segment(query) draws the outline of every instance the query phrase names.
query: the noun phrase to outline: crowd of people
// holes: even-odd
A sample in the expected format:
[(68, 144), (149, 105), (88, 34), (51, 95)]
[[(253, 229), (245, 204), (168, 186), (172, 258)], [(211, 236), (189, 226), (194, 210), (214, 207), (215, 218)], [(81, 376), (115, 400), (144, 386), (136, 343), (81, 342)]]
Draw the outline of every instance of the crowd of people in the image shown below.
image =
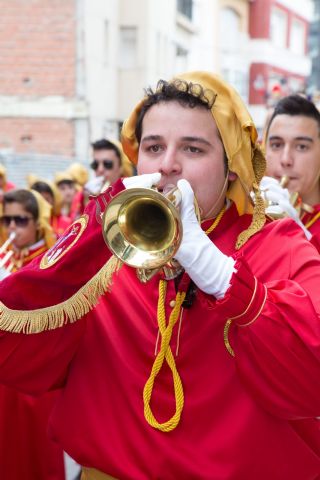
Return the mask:
[[(149, 480), (153, 479), (220, 480), (320, 480), (320, 298), (317, 291), (320, 280), (320, 114), (314, 104), (299, 94), (280, 99), (268, 121), (262, 145), (248, 110), (236, 91), (219, 77), (208, 72), (189, 72), (167, 80), (160, 80), (154, 89), (149, 87), (122, 127), (121, 142), (105, 139), (94, 142), (91, 168), (96, 175), (91, 180), (82, 164), (74, 164), (51, 180), (29, 176), (27, 189), (17, 189), (7, 182), (5, 169), (0, 170), (3, 192), (0, 230), (2, 236), (0, 298), (0, 477), (9, 480), (64, 480), (63, 450), (82, 466), (81, 480)], [(179, 223), (181, 227), (181, 242), (172, 256), (180, 268), (169, 277), (162, 267), (146, 282), (141, 282), (135, 268), (126, 264), (126, 253), (120, 261), (104, 241), (101, 226), (112, 222), (107, 209), (111, 201), (133, 187), (156, 188), (162, 194), (170, 184), (180, 190)]]

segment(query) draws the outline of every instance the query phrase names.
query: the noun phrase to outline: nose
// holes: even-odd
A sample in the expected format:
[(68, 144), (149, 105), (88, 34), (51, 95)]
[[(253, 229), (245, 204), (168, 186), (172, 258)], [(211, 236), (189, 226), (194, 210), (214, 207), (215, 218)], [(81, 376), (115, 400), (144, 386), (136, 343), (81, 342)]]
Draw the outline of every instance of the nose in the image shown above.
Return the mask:
[(102, 162), (98, 162), (98, 166), (96, 170), (96, 176), (103, 176), (104, 172), (104, 166)]
[(180, 174), (182, 170), (182, 166), (181, 162), (178, 158), (178, 154), (177, 153), (174, 149), (168, 148), (165, 152), (161, 159), (161, 161), (159, 171), (161, 174), (169, 176), (169, 175), (176, 174), (174, 175)]
[(11, 233), (16, 231), (16, 224), (14, 220), (15, 219), (11, 219), (9, 224), (7, 228), (8, 232)]
[(289, 145), (285, 145), (285, 146), (282, 152), (280, 161), (282, 166), (285, 167), (289, 167), (293, 165), (293, 154), (291, 149)]

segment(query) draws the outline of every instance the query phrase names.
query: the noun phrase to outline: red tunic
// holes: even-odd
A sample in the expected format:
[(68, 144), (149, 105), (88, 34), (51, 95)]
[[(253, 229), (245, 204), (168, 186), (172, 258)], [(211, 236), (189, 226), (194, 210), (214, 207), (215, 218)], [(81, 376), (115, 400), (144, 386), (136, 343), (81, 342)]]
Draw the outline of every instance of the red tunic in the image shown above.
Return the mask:
[[(250, 222), (249, 216), (238, 217), (236, 208), (230, 207), (210, 237), (223, 252), (236, 258), (237, 271), (223, 300), (219, 301), (199, 290), (190, 309), (183, 310), (180, 328), (176, 325), (170, 342), (184, 388), (185, 404), (180, 423), (172, 432), (164, 433), (150, 427), (144, 418), (142, 392), (154, 361), (158, 332), (157, 319), (158, 275), (145, 285), (138, 281), (134, 270), (125, 266), (114, 277), (111, 292), (104, 295), (95, 309), (74, 324), (32, 335), (2, 333), (0, 337), (0, 379), (29, 392), (38, 393), (60, 386), (63, 390), (50, 421), (51, 434), (78, 463), (98, 469), (122, 480), (180, 479), (223, 480), (314, 480), (320, 477), (320, 439), (319, 422), (314, 418), (320, 415), (320, 298), (318, 291), (320, 280), (320, 258), (299, 227), (290, 219), (274, 221), (252, 237), (238, 253), (234, 247), (237, 236)], [(0, 298), (9, 308), (20, 309), (40, 308), (68, 298), (104, 264), (110, 255), (104, 243), (94, 214), (96, 205), (91, 201), (86, 211), (90, 214), (89, 225), (76, 245), (54, 267), (38, 271), (36, 263), (0, 283)], [(152, 398), (152, 407), (157, 419), (163, 421), (171, 417), (175, 409), (171, 370), (164, 367), (156, 381)], [(223, 334), (226, 320), (236, 316), (229, 332), (229, 340), (236, 354), (233, 358), (225, 348)], [(165, 301), (167, 316), (172, 310), (171, 302), (175, 297), (175, 283), (170, 280)], [(119, 181), (111, 192), (121, 188)], [(99, 197), (107, 198), (110, 190)], [(37, 296), (31, 294), (36, 288)]]
[[(0, 385), (0, 479), (7, 480), (65, 480), (63, 453), (62, 448), (48, 437), (48, 420), (58, 395), (56, 392), (49, 392), (37, 398), (20, 393), (13, 389)], [(9, 261), (14, 263), (13, 272), (27, 264), (47, 250), (43, 240), (19, 253), (17, 251)], [(35, 352), (30, 353), (34, 356)]]
[(84, 196), (83, 189), (79, 190), (74, 196), (72, 201), (69, 215), (72, 221), (79, 217), (83, 212), (85, 207), (84, 202)]
[(9, 181), (7, 181), (4, 188), (4, 191), (7, 192), (16, 188), (16, 185), (13, 183)]
[(71, 218), (61, 214), (59, 215), (52, 216), (51, 221), (51, 226), (57, 237), (57, 238), (61, 236), (65, 230), (69, 227), (72, 222)]

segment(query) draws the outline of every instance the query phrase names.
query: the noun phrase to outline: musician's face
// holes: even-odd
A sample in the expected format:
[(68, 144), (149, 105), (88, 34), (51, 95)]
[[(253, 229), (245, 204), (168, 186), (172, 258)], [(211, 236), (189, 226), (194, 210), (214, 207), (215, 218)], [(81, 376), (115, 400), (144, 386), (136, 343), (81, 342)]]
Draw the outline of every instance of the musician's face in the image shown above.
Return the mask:
[(267, 167), (268, 175), (280, 179), (284, 174), (289, 177), (288, 189), (292, 192), (299, 192), (303, 201), (312, 205), (316, 204), (320, 202), (320, 185), (319, 181), (320, 171), (320, 144), (319, 127), (315, 119), (301, 115), (293, 116), (284, 114), (280, 114), (275, 117), (271, 124), (268, 135), (266, 149)]
[(139, 150), (139, 155), (137, 168), (138, 174), (160, 172), (162, 176), (159, 185), (160, 189), (167, 184), (176, 184), (178, 180), (184, 178), (190, 182), (202, 212), (202, 218), (210, 218), (217, 214), (222, 207), (225, 200), (224, 193), (220, 196), (224, 186), (225, 180), (224, 149), (214, 120), (209, 110), (201, 107), (190, 108), (181, 105), (175, 101), (160, 103), (151, 107), (144, 116), (142, 127), (142, 135)]
[(74, 183), (65, 182), (61, 182), (58, 184), (58, 188), (63, 199), (63, 203), (67, 205), (70, 205), (76, 193), (76, 188), (74, 184)]
[(115, 151), (111, 149), (104, 149), (100, 150), (93, 150), (93, 160), (91, 165), (97, 177), (103, 177), (104, 182), (114, 183), (121, 175), (121, 163)]
[[(6, 204), (4, 208), (4, 212), (3, 216), (8, 218), (10, 222), (6, 229), (8, 236), (12, 232), (16, 232), (16, 236), (13, 242), (13, 246), (19, 250), (25, 247), (27, 247), (33, 244), (37, 241), (37, 226), (36, 222), (29, 211), (28, 213), (20, 203), (15, 202)], [(19, 225), (19, 218), (28, 219), (26, 220), (22, 220), (23, 225)], [(17, 218), (16, 222), (14, 217), (18, 217)], [(13, 217), (11, 220), (10, 217)]]

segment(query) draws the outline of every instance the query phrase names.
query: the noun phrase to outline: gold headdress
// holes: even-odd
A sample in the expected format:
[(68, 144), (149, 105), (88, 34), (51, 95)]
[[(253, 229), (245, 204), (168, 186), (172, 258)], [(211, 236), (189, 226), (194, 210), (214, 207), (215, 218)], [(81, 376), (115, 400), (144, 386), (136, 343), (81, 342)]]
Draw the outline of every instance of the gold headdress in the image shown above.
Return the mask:
[(83, 164), (76, 162), (75, 162), (71, 164), (67, 170), (67, 172), (71, 174), (72, 178), (76, 181), (76, 183), (82, 187), (88, 182), (89, 178), (89, 174), (88, 170)]
[(53, 215), (58, 215), (61, 213), (62, 197), (60, 192), (55, 183), (52, 182), (48, 180), (40, 178), (33, 174), (28, 174), (27, 179), (28, 185), (31, 190), (33, 186), (33, 185), (38, 182), (44, 183), (45, 184), (49, 187), (52, 192), (53, 198), (53, 202), (52, 211)]
[(51, 214), (52, 207), (43, 197), (40, 193), (34, 190), (30, 189), (29, 191), (33, 194), (37, 203), (39, 212), (38, 217), (38, 221), (40, 237), (44, 239), (46, 244), (49, 249), (54, 245), (56, 241), (56, 237), (50, 224)]
[(133, 166), (128, 157), (124, 152), (121, 142), (119, 140), (109, 139), (108, 140), (116, 146), (120, 153), (121, 159), (122, 176), (127, 177), (129, 177), (133, 175)]
[(73, 182), (75, 183), (75, 180), (71, 173), (67, 171), (62, 171), (60, 172), (56, 172), (54, 179), (55, 185), (59, 186), (58, 185), (59, 183), (64, 181)]

